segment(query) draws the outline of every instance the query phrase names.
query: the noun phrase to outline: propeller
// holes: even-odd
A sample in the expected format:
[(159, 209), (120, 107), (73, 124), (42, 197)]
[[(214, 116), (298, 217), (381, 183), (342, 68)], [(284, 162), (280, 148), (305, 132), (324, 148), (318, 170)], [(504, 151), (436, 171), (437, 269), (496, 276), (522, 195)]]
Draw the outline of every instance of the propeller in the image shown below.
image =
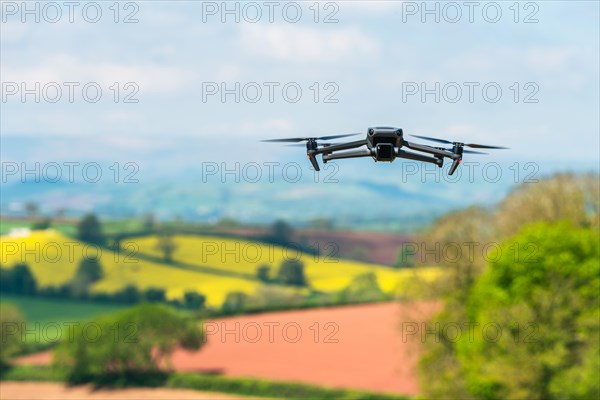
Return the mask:
[(317, 140), (329, 140), (358, 135), (361, 133), (353, 133), (351, 134), (347, 134), (327, 136), (317, 137), (290, 138), (278, 139), (261, 140), (261, 142), (272, 142), (291, 143), (295, 143), (304, 141)]
[[(305, 144), (297, 143), (298, 144), (293, 144), (285, 145), (285, 147), (300, 147), (305, 148), (306, 146)], [(335, 144), (333, 143), (319, 143), (319, 146), (327, 147)]]
[[(484, 145), (469, 143), (467, 144), (459, 142), (453, 142), (443, 139), (435, 138), (426, 136), (412, 135), (410, 136), (416, 137), (421, 139), (433, 141), (446, 144), (456, 144), (461, 145), (466, 147), (484, 149), (509, 149), (506, 147), (494, 146)], [(475, 154), (480, 154), (480, 153), (472, 153)], [(467, 152), (469, 151), (465, 151), (463, 152)], [(482, 153), (481, 154), (485, 154), (486, 153)]]
[[(476, 154), (487, 155), (490, 153), (486, 153), (477, 151), (467, 150), (463, 150), (463, 154)], [(437, 149), (446, 151), (451, 152), (453, 152), (453, 149), (449, 149), (441, 147), (434, 147)]]

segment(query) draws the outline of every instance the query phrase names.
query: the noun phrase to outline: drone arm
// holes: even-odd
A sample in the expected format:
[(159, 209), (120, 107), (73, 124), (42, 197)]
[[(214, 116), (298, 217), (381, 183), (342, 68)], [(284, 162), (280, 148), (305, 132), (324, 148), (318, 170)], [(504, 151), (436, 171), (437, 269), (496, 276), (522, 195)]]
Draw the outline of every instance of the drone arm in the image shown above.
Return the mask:
[(341, 150), (345, 150), (352, 149), (366, 145), (366, 140), (362, 140), (346, 143), (334, 144), (329, 146), (323, 147), (316, 149), (314, 154), (319, 154), (328, 153)]
[(409, 159), (413, 160), (418, 161), (433, 163), (439, 166), (440, 167), (442, 167), (443, 163), (443, 159), (442, 158), (438, 158), (430, 157), (423, 155), (415, 153), (405, 151), (398, 149), (397, 152), (397, 157), (400, 158)]
[(442, 150), (432, 147), (426, 145), (422, 145), (406, 141), (404, 141), (403, 144), (406, 147), (413, 150), (429, 153), (435, 155), (435, 156), (446, 157), (450, 158), (454, 160), (455, 159), (460, 158), (460, 155), (444, 150)]
[(326, 162), (330, 160), (339, 159), (344, 159), (364, 157), (368, 157), (372, 156), (372, 151), (367, 148), (363, 148), (365, 149), (360, 149), (344, 152), (328, 154), (323, 154), (323, 161)]

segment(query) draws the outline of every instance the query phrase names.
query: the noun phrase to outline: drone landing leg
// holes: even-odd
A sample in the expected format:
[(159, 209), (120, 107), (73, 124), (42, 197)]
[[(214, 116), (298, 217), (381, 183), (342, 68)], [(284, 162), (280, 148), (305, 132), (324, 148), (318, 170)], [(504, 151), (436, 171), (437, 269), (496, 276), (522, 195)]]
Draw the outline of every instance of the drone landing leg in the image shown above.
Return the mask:
[(316, 158), (316, 154), (311, 154), (310, 151), (307, 155), (307, 156), (313, 167), (315, 171), (320, 171), (320, 167), (319, 166)]

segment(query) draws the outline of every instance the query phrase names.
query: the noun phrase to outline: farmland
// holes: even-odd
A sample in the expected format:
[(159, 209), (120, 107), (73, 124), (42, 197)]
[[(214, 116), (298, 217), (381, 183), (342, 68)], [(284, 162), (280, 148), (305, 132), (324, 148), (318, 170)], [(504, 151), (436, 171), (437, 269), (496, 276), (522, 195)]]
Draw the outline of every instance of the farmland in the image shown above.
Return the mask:
[(172, 262), (162, 262), (162, 255), (156, 247), (158, 236), (152, 236), (127, 239), (118, 253), (105, 248), (87, 245), (54, 230), (33, 231), (22, 237), (2, 236), (2, 265), (8, 268), (22, 261), (29, 265), (40, 287), (64, 285), (72, 279), (82, 258), (98, 254), (103, 270), (103, 277), (93, 285), (92, 292), (113, 293), (129, 285), (135, 286), (139, 289), (158, 288), (165, 289), (167, 299), (180, 299), (186, 291), (195, 291), (205, 295), (209, 306), (220, 306), (229, 292), (253, 293), (265, 284), (256, 278), (256, 268), (260, 265), (269, 265), (273, 276), (284, 259), (299, 259), (304, 263), (306, 275), (311, 289), (326, 292), (342, 290), (357, 276), (369, 272), (374, 272), (383, 291), (392, 293), (402, 289), (406, 282), (416, 276), (426, 281), (434, 280), (440, 274), (437, 268), (422, 268), (415, 270), (397, 270), (383, 266), (335, 258), (327, 252), (317, 255), (301, 253), (296, 249), (238, 239), (191, 235), (177, 235), (172, 238), (176, 246)]
[[(246, 276), (254, 275), (259, 265), (269, 265), (273, 273), (285, 259), (299, 259), (304, 263), (306, 275), (312, 288), (325, 292), (339, 290), (347, 286), (353, 278), (361, 274), (372, 272), (376, 274), (381, 288), (386, 292), (393, 292), (401, 288), (402, 283), (416, 274), (424, 280), (433, 280), (439, 276), (439, 268), (421, 268), (416, 272), (412, 270), (397, 270), (384, 266), (336, 258), (332, 250), (327, 249), (318, 255), (312, 255), (299, 252), (297, 248), (288, 248), (252, 241), (206, 236), (184, 235), (177, 235), (173, 239), (177, 246), (174, 256), (174, 260), (193, 265), (202, 266), (209, 265), (216, 268), (237, 273)], [(140, 252), (158, 257), (161, 253), (156, 249), (157, 237), (145, 237), (137, 240)]]
[(123, 306), (115, 305), (100, 304), (82, 301), (75, 302), (67, 300), (57, 299), (44, 299), (3, 294), (0, 300), (0, 303), (10, 303), (16, 305), (23, 314), (28, 324), (34, 324), (59, 323), (85, 320), (98, 315), (112, 313), (123, 308)]
[[(219, 375), (230, 378), (265, 379), (272, 381), (294, 382), (331, 388), (344, 388), (401, 394), (416, 395), (419, 391), (415, 368), (420, 349), (420, 342), (423, 332), (413, 331), (403, 334), (403, 323), (421, 326), (441, 305), (434, 301), (402, 304), (398, 302), (307, 310), (281, 312), (214, 319), (204, 322), (208, 340), (206, 346), (200, 351), (177, 350), (173, 356), (172, 367), (179, 372)], [(51, 352), (44, 352), (20, 358), (17, 363), (21, 365), (48, 365), (51, 361)]]

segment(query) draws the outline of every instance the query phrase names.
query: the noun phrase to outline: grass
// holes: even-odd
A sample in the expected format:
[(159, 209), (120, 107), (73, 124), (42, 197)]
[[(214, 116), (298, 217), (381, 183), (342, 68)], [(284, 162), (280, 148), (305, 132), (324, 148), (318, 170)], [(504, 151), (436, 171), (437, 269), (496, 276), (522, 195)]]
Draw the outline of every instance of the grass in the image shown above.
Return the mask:
[[(398, 395), (354, 390), (327, 388), (311, 385), (289, 382), (247, 378), (236, 378), (213, 375), (177, 372), (164, 376), (164, 379), (153, 379), (143, 383), (141, 379), (136, 382), (129, 382), (118, 379), (111, 379), (118, 387), (127, 386), (163, 386), (174, 388), (252, 396), (257, 397), (295, 399), (356, 399), (373, 400), (377, 399), (384, 400), (406, 400), (410, 397)], [(56, 382), (67, 381), (67, 376), (65, 372), (49, 366), (14, 366), (2, 372), (1, 380), (8, 381), (49, 381)]]
[(126, 306), (93, 303), (84, 301), (79, 301), (75, 302), (71, 300), (51, 299), (10, 295), (3, 294), (0, 298), (0, 303), (10, 303), (16, 305), (23, 314), (28, 324), (38, 324), (42, 325), (50, 323), (58, 323), (78, 321), (86, 320), (98, 315), (111, 313), (124, 308)]
[(124, 308), (124, 306), (99, 304), (82, 301), (78, 301), (19, 296), (2, 294), (0, 302), (4, 304), (9, 303), (15, 305), (22, 312), (26, 322), (26, 333), (21, 335), (22, 344), (21, 355), (34, 353), (45, 350), (57, 344), (60, 339), (68, 336), (68, 329), (75, 323), (80, 323), (93, 320), (93, 318), (100, 315), (109, 314)]

